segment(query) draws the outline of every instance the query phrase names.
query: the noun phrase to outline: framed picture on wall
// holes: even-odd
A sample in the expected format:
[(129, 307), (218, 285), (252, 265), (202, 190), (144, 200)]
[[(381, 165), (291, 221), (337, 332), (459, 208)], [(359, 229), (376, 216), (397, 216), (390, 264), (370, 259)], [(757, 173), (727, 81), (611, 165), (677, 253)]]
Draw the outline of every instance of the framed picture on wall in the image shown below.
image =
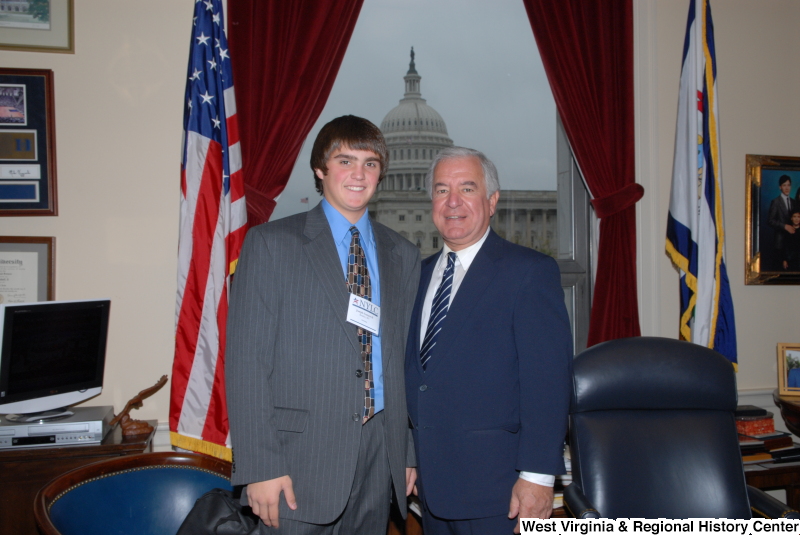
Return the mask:
[(800, 344), (779, 343), (777, 346), (779, 390), (780, 396), (796, 396), (800, 397)]
[(44, 216), (57, 215), (55, 128), (55, 118), (53, 88), (53, 72), (49, 70), (0, 68), (0, 216)]
[(0, 2), (0, 49), (21, 51), (74, 53), (74, 21), (73, 0), (17, 0), (7, 1)]
[(0, 304), (48, 301), (55, 299), (54, 282), (54, 257), (55, 237), (0, 236)]
[(800, 157), (757, 155), (746, 155), (746, 193), (745, 197), (746, 243), (745, 252), (746, 256), (745, 283), (749, 285), (780, 284), (800, 284)]

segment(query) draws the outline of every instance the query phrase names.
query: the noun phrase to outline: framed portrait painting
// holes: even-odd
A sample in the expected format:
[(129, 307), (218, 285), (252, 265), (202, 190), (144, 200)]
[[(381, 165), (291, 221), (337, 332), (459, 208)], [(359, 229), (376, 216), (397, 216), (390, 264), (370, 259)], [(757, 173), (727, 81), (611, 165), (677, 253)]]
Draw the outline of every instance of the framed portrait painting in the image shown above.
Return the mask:
[(57, 215), (55, 120), (53, 85), (53, 72), (49, 70), (0, 68), (0, 216), (44, 216)]
[(800, 157), (757, 155), (746, 155), (746, 248), (745, 283), (749, 285), (780, 284), (800, 284)]

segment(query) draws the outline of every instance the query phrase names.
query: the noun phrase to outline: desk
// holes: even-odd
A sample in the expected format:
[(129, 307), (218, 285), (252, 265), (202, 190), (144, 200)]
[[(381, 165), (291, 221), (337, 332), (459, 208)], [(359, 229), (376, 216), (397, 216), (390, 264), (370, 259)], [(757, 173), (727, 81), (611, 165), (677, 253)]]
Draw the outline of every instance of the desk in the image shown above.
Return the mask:
[[(800, 462), (778, 464), (770, 463), (751, 465), (745, 465), (745, 476), (748, 484), (763, 490), (786, 489), (786, 504), (796, 510), (800, 510)], [(795, 435), (800, 436), (800, 398), (780, 396), (777, 388), (773, 392), (773, 400), (775, 404), (779, 408), (786, 427)]]
[(800, 437), (800, 398), (796, 397), (790, 397), (780, 396), (777, 388), (773, 392), (773, 400), (775, 405), (779, 407), (782, 417), (787, 428), (796, 436)]
[(0, 518), (0, 535), (38, 535), (33, 513), (33, 504), (36, 493), (47, 483), (55, 477), (75, 468), (108, 458), (152, 451), (152, 441), (157, 421), (147, 421), (155, 428), (150, 434), (136, 437), (123, 438), (119, 425), (108, 434), (101, 444), (21, 449), (8, 449), (0, 450)]
[(747, 484), (762, 490), (768, 490), (785, 489), (786, 493), (786, 504), (790, 507), (796, 510), (800, 510), (800, 462), (778, 464), (770, 463), (745, 465), (745, 475)]

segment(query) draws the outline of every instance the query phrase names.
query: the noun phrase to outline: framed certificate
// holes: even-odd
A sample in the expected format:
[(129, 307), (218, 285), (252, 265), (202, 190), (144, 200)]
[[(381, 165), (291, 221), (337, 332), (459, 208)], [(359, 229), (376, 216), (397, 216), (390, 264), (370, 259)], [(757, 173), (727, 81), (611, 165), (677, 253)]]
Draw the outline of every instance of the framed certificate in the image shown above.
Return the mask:
[(15, 303), (25, 303), (54, 300), (54, 237), (47, 237), (0, 236), (0, 304)]

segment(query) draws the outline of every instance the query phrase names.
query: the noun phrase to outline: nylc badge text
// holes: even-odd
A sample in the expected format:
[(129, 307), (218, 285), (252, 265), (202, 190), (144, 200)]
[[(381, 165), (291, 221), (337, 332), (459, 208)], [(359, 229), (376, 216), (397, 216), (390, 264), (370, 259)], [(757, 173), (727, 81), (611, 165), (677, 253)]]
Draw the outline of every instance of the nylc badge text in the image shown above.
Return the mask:
[(660, 519), (656, 520), (634, 519), (520, 519), (520, 530), (521, 534), (548, 534), (555, 535), (566, 534), (615, 533), (657, 535), (673, 533), (751, 535), (779, 533), (792, 533), (800, 535), (800, 520), (792, 519), (761, 519), (739, 520), (717, 519), (694, 519), (674, 520)]

